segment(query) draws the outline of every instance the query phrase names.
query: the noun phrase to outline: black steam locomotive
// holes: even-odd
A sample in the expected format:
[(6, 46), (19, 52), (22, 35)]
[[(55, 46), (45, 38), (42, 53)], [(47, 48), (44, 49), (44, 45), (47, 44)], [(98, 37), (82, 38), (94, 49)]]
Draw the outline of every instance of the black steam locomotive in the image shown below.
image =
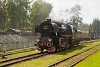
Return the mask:
[(47, 19), (47, 20), (42, 22), (39, 26), (35, 27), (35, 32), (41, 33), (41, 37), (38, 39), (36, 44), (34, 44), (38, 47), (36, 49), (39, 51), (43, 52), (44, 48), (45, 49), (49, 52), (53, 52), (59, 49), (64, 48), (71, 47), (75, 45), (73, 44), (78, 44), (80, 41), (82, 37), (82, 33), (76, 30), (74, 26), (70, 24), (66, 24), (58, 22), (54, 22), (50, 20), (52, 19)]

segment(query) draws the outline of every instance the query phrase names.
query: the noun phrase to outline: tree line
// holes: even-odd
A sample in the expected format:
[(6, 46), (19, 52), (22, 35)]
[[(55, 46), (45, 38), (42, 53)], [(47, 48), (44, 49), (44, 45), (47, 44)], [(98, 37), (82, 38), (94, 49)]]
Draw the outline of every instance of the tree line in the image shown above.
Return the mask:
[(32, 30), (35, 24), (39, 23), (41, 21), (47, 17), (48, 17), (50, 12), (52, 8), (52, 4), (46, 3), (45, 1), (41, 0), (36, 0), (35, 2), (30, 0), (0, 0), (0, 31), (4, 31), (8, 29), (23, 29)]
[[(41, 23), (41, 21), (48, 17), (50, 12), (51, 12), (52, 8), (53, 8), (52, 4), (46, 2), (42, 0), (35, 0), (37, 1), (31, 0), (0, 0), (0, 32), (3, 32), (7, 30), (8, 29), (16, 29), (29, 30), (33, 30), (35, 25), (37, 25)], [(67, 9), (66, 13), (69, 12), (72, 14), (71, 19), (73, 23), (76, 27), (81, 23), (82, 23), (82, 18), (80, 16), (81, 7), (78, 5), (76, 5), (69, 10)]]
[(93, 19), (93, 21), (90, 25), (89, 30), (90, 33), (92, 33), (97, 37), (99, 37), (100, 35), (100, 20), (98, 18), (94, 18), (96, 19)]

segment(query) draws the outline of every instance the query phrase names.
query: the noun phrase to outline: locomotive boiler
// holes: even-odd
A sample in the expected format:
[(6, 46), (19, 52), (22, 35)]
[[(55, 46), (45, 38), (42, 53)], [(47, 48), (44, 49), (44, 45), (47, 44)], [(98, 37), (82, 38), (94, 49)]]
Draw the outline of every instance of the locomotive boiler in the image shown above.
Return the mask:
[(47, 19), (47, 20), (42, 22), (39, 26), (35, 27), (35, 32), (37, 32), (41, 34), (41, 37), (37, 39), (37, 43), (34, 45), (38, 47), (35, 48), (39, 51), (43, 52), (44, 48), (45, 49), (49, 52), (53, 52), (60, 49), (64, 48), (71, 47), (76, 43), (79, 41), (80, 41), (81, 35), (77, 37), (76, 38), (77, 35), (75, 34), (82, 34), (77, 32), (79, 31), (75, 31), (77, 30), (74, 28), (75, 27), (69, 24), (66, 24), (58, 22), (54, 22), (50, 20), (52, 19)]

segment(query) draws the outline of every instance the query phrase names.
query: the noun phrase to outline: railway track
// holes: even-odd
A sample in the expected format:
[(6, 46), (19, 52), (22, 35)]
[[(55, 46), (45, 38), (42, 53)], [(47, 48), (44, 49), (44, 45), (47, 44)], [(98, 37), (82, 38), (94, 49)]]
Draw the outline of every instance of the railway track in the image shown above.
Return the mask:
[(20, 57), (7, 60), (3, 61), (0, 62), (0, 67), (4, 67), (9, 66), (13, 64), (20, 63), (18, 62), (26, 61), (32, 59), (38, 58), (44, 56), (48, 54), (49, 53), (45, 52), (43, 53), (38, 53), (25, 56)]
[[(6, 56), (7, 56), (20, 53), (27, 52), (34, 50), (35, 50), (35, 48), (31, 48), (29, 49), (25, 49), (17, 51), (11, 52), (6, 52)], [(2, 54), (0, 54), (0, 57), (2, 57)]]
[(100, 44), (98, 45), (97, 45), (88, 49), (85, 50), (72, 56), (59, 61), (55, 63), (48, 66), (49, 67), (63, 67), (61, 66), (68, 67), (72, 67), (80, 62), (89, 56), (93, 54), (99, 50), (100, 48)]

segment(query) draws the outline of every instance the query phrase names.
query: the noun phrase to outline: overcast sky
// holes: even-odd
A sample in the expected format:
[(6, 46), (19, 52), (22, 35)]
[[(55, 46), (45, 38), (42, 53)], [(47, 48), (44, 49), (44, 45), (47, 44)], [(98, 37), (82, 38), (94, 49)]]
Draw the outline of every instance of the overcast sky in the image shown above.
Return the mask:
[(57, 12), (58, 11), (72, 8), (74, 5), (79, 4), (82, 8), (81, 12), (80, 10), (81, 14), (80, 16), (84, 19), (83, 20), (84, 23), (88, 23), (88, 24), (92, 23), (93, 19), (95, 18), (99, 18), (100, 16), (100, 0), (44, 0), (47, 2), (51, 3), (53, 6), (53, 10), (56, 14)]

